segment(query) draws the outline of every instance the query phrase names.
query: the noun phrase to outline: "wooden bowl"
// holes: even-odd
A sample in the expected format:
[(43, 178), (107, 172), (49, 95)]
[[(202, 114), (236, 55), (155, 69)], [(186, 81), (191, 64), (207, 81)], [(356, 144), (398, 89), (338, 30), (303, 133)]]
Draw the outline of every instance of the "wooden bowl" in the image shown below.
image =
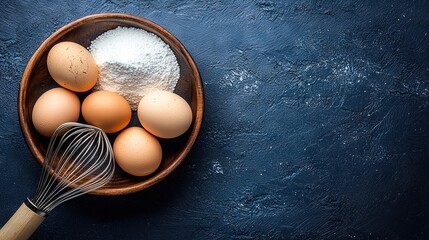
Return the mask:
[[(34, 104), (39, 96), (51, 88), (58, 86), (49, 74), (46, 61), (49, 50), (57, 43), (64, 41), (70, 41), (78, 43), (85, 47), (89, 46), (92, 40), (106, 31), (121, 26), (140, 28), (157, 35), (170, 46), (177, 58), (180, 68), (180, 77), (175, 92), (181, 96), (190, 104), (193, 114), (193, 122), (189, 130), (183, 135), (175, 139), (165, 140), (160, 139), (163, 150), (163, 157), (161, 165), (156, 172), (146, 177), (134, 177), (124, 172), (117, 165), (113, 179), (108, 184), (92, 193), (99, 195), (120, 195), (140, 191), (162, 180), (174, 170), (183, 161), (193, 145), (199, 132), (203, 116), (204, 101), (202, 84), (197, 66), (184, 46), (170, 33), (160, 26), (144, 18), (128, 14), (110, 13), (104, 13), (87, 16), (67, 24), (55, 32), (44, 41), (35, 52), (27, 64), (21, 80), (18, 98), (19, 119), (24, 137), (31, 151), (39, 163), (43, 163), (46, 150), (49, 143), (49, 138), (40, 135), (33, 126), (31, 117)], [(139, 125), (135, 111), (130, 125)], [(78, 93), (81, 100), (89, 93)]]

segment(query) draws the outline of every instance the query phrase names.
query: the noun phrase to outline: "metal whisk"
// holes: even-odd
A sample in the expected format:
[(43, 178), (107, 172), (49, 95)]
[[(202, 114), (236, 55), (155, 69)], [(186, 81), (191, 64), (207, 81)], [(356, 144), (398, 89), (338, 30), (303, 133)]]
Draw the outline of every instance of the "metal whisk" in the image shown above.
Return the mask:
[(60, 204), (81, 195), (97, 189), (109, 182), (113, 175), (115, 166), (113, 152), (109, 140), (104, 132), (99, 128), (89, 125), (78, 123), (65, 123), (57, 128), (51, 139), (44, 159), (43, 168), (36, 192), (33, 196), (27, 199), (3, 227), (0, 231), (0, 239), (4, 240), (13, 239), (28, 239), (41, 223), (46, 218), (50, 211)]

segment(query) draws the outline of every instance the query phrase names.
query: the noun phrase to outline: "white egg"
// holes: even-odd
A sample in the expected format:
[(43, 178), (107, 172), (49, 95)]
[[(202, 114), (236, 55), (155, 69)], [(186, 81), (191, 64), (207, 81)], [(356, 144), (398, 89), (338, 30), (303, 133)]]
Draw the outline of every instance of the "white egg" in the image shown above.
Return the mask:
[(154, 135), (161, 138), (174, 138), (179, 136), (186, 132), (192, 123), (192, 111), (188, 103), (180, 96), (174, 93), (166, 91), (156, 91), (148, 94), (141, 99), (138, 108), (138, 117), (140, 122), (145, 129)]

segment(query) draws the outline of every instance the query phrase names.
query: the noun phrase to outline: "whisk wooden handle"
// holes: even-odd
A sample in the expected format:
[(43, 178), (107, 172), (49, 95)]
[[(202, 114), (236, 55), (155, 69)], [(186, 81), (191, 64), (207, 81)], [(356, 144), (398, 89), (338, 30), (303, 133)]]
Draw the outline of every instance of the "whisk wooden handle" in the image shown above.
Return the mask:
[(39, 215), (32, 210), (24, 203), (20, 207), (4, 226), (0, 230), (0, 240), (24, 240), (28, 239), (43, 221), (45, 217)]

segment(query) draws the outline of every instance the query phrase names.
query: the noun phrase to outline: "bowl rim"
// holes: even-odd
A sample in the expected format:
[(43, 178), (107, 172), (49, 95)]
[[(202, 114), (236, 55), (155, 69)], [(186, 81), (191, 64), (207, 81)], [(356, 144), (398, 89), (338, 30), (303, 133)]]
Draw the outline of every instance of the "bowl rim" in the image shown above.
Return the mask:
[(137, 192), (149, 187), (157, 183), (165, 178), (175, 169), (181, 164), (191, 149), (196, 140), (201, 128), (204, 109), (204, 97), (203, 86), (198, 68), (190, 54), (182, 43), (172, 34), (167, 30), (159, 25), (143, 17), (131, 14), (110, 12), (108, 13), (101, 13), (84, 16), (66, 24), (55, 31), (42, 42), (33, 54), (29, 60), (22, 75), (19, 87), (17, 103), (20, 127), (27, 145), (39, 164), (43, 164), (44, 156), (36, 146), (35, 139), (31, 138), (29, 127), (30, 121), (24, 117), (27, 108), (23, 105), (26, 100), (26, 94), (30, 81), (30, 77), (35, 67), (39, 62), (43, 55), (48, 49), (52, 42), (56, 42), (64, 35), (82, 25), (92, 22), (111, 20), (124, 20), (144, 25), (161, 32), (171, 40), (185, 58), (191, 69), (195, 77), (196, 91), (196, 111), (193, 126), (182, 151), (180, 151), (176, 159), (168, 166), (154, 176), (144, 181), (131, 186), (112, 189), (96, 189), (89, 194), (100, 195), (122, 195)]

